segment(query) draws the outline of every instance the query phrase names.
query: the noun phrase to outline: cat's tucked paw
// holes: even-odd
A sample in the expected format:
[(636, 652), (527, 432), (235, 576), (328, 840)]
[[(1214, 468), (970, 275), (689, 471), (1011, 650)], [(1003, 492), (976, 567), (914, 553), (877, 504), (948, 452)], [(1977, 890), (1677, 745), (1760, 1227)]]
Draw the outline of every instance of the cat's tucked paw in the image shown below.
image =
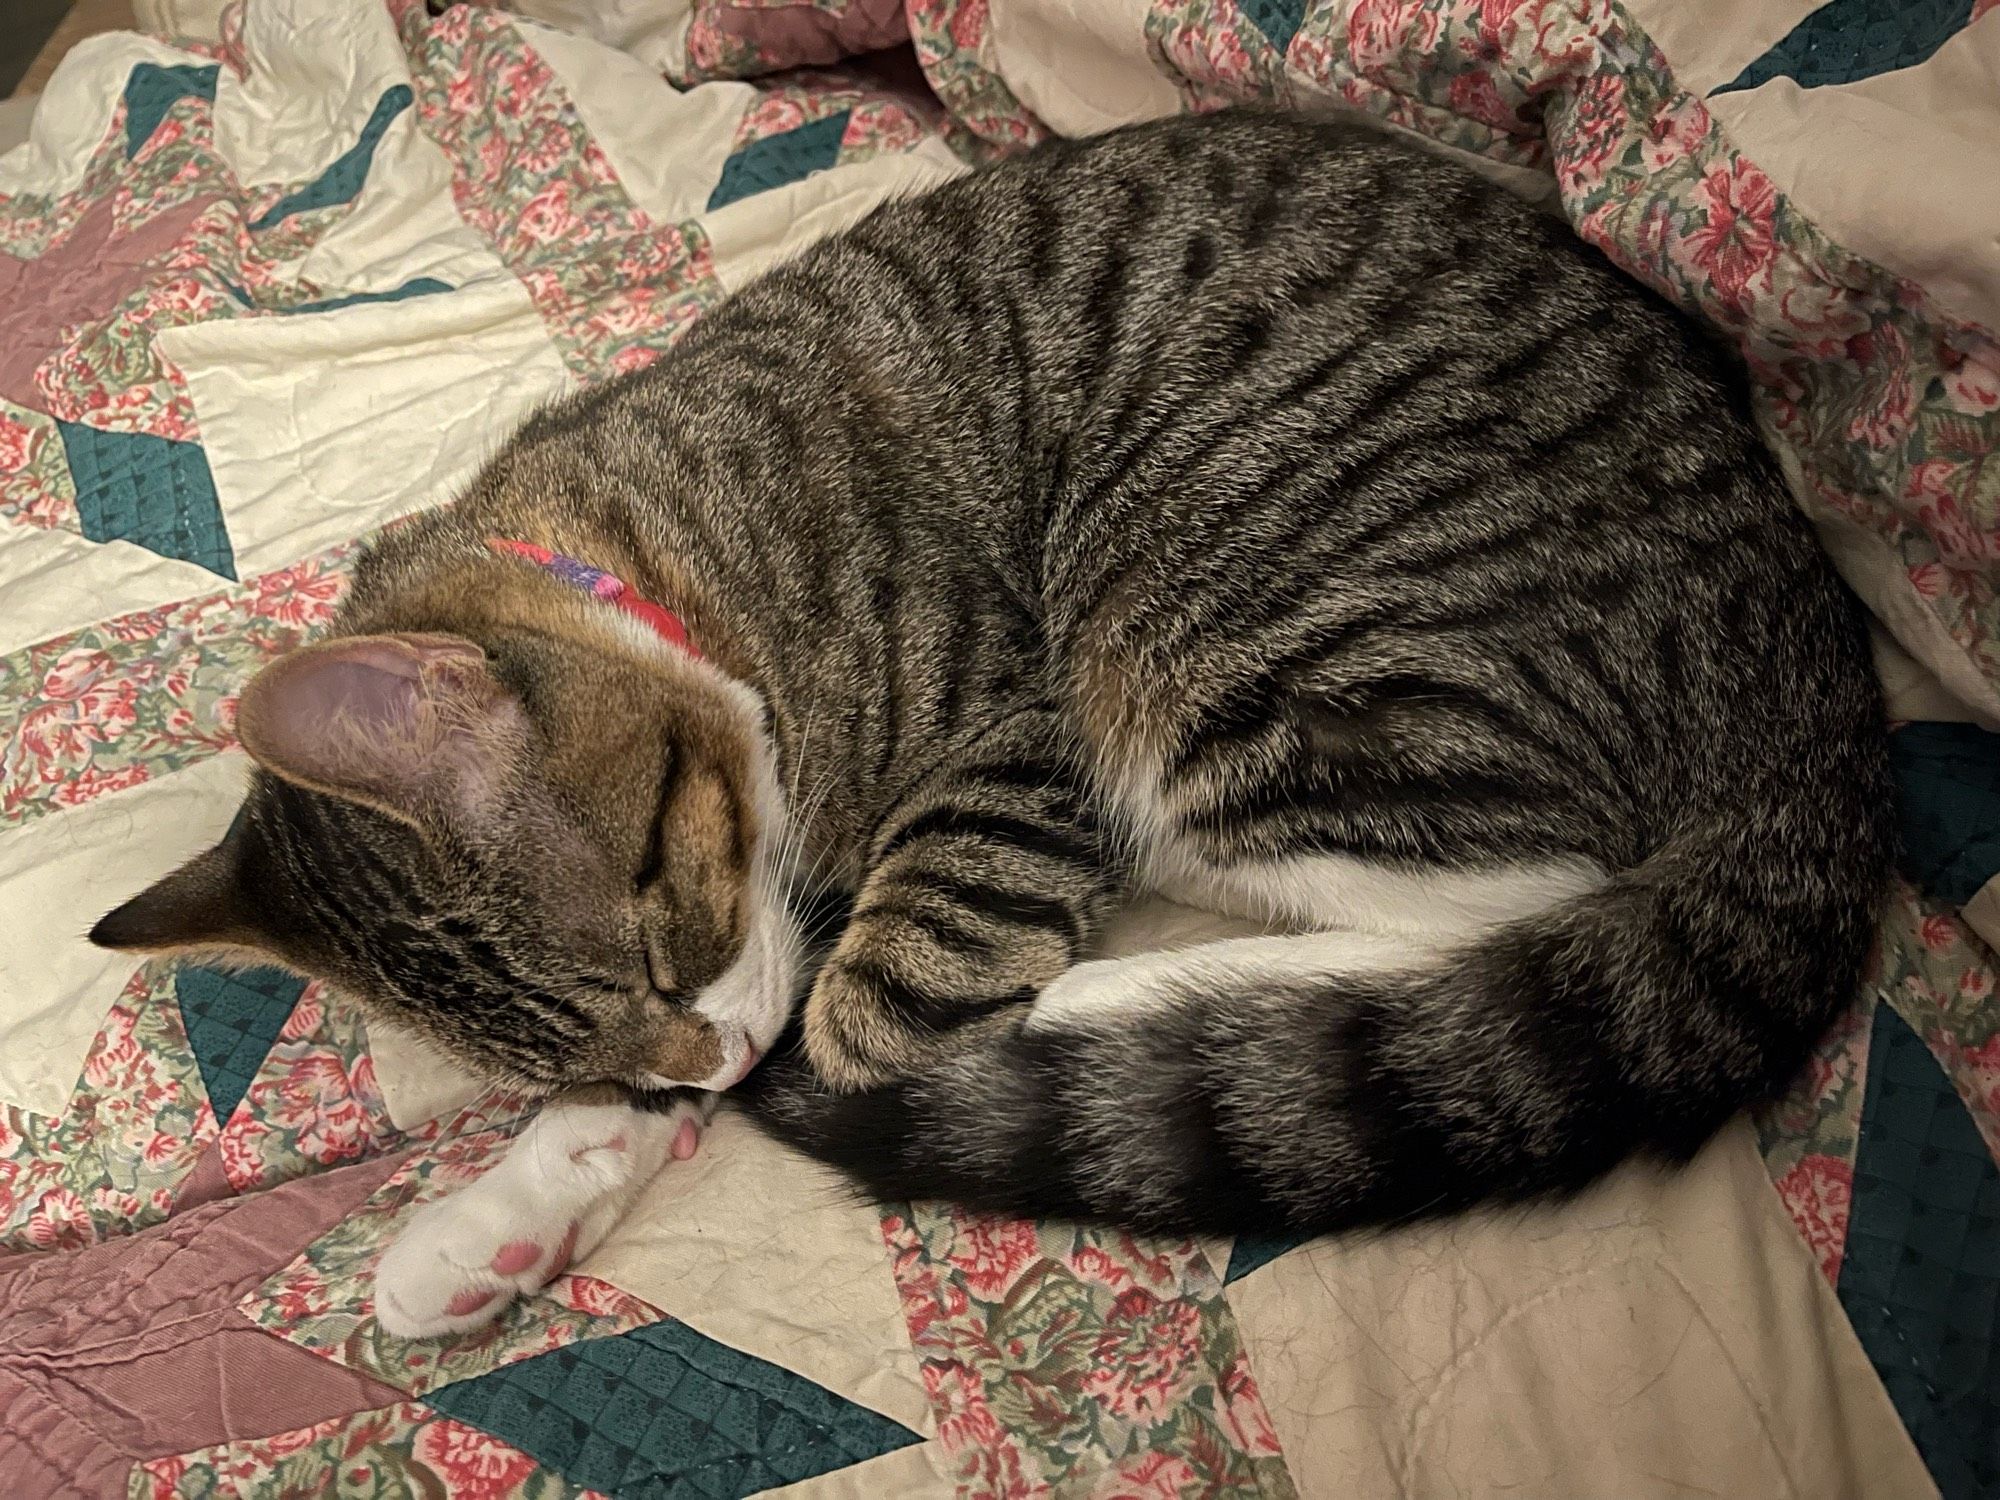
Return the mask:
[(836, 1091), (857, 1091), (878, 1085), (915, 1069), (924, 1055), (922, 1043), (897, 1021), (894, 1009), (869, 979), (849, 971), (835, 962), (821, 970), (807, 1003), (804, 1032), (807, 1054), (819, 1079)]
[(527, 1128), (497, 1165), (472, 1184), (417, 1211), (382, 1258), (375, 1277), (375, 1312), (385, 1331), (412, 1339), (465, 1332), (494, 1320), (515, 1298), (542, 1287), (601, 1240), (635, 1193), (669, 1155), (683, 1160), (693, 1156), (714, 1101), (705, 1099), (656, 1116), (612, 1106), (551, 1108)]

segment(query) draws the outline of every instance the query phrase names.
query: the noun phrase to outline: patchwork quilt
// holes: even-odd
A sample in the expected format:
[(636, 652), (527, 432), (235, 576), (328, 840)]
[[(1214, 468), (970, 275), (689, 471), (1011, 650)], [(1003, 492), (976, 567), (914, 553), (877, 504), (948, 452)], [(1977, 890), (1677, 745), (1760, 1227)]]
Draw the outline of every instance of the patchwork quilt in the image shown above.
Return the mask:
[[(94, 38), (57, 72), (25, 146), (0, 160), (0, 1467), (9, 1496), (842, 1496), (1993, 1495), (2000, 1485), (2000, 515), (2000, 18), (1987, 0), (655, 0), (547, 0), (430, 10), (422, 0), (247, 0), (199, 38)], [(1905, 833), (1904, 871), (1858, 997), (1793, 1088), (1676, 1177), (1630, 1169), (1563, 1211), (1488, 1216), (1351, 1243), (1181, 1242), (863, 1202), (723, 1115), (694, 1163), (673, 1165), (603, 1248), (477, 1336), (450, 1344), (396, 1341), (373, 1321), (370, 1271), (407, 1207), (475, 1177), (522, 1122), (523, 1101), (479, 1090), (406, 1038), (367, 1028), (340, 996), (283, 974), (136, 964), (83, 943), (93, 917), (225, 831), (245, 776), (232, 715), (246, 677), (326, 624), (363, 539), (440, 502), (540, 402), (648, 361), (736, 287), (881, 202), (1037, 140), (1235, 100), (1361, 113), (1455, 153), (1569, 220), (1589, 243), (1741, 343), (1763, 423), (1802, 504), (1878, 620)], [(1118, 941), (1149, 947), (1219, 931), (1202, 913), (1138, 911)]]

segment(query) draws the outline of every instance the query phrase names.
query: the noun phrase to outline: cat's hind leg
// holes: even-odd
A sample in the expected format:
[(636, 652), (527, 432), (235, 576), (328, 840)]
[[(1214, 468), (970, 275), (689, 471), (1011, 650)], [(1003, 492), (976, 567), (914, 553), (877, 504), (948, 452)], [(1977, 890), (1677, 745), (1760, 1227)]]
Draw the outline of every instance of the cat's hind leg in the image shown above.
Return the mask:
[(692, 1157), (716, 1097), (689, 1091), (662, 1110), (641, 1109), (625, 1103), (551, 1102), (510, 1145), (501, 1160), (470, 1185), (418, 1209), (385, 1254), (375, 1276), (375, 1308), (378, 1321), (390, 1334), (411, 1338), (460, 1333), (492, 1321), (514, 1298), (541, 1287), (594, 1247), (667, 1160)]
[(1532, 915), (1601, 885), (1607, 873), (1595, 860), (1579, 855), (1465, 866), (1374, 859), (1358, 854), (1313, 852), (1213, 863), (1181, 848), (1169, 846), (1151, 851), (1147, 864), (1149, 886), (1168, 898), (1193, 907), (1274, 926), (1420, 936), (1442, 943), (1469, 938), (1491, 927)]
[(1160, 950), (1078, 964), (1056, 977), (1038, 996), (1025, 1025), (1031, 1033), (1065, 1028), (1081, 1023), (1114, 1026), (1124, 1019), (1141, 1020), (1151, 1007), (1176, 996), (1238, 991), (1261, 982), (1273, 986), (1338, 972), (1397, 971), (1414, 968), (1438, 951), (1428, 939), (1331, 930), (1297, 936), (1263, 936), (1226, 939), (1173, 950)]
[(1493, 927), (1530, 917), (1601, 885), (1605, 871), (1588, 858), (1527, 861), (1464, 869), (1320, 853), (1211, 865), (1179, 851), (1156, 851), (1147, 864), (1150, 888), (1184, 904), (1280, 929), (1294, 934), (1241, 938), (1082, 963), (1057, 976), (1039, 995), (1028, 1023), (1030, 1032), (1065, 1027), (1090, 1018), (1101, 1025), (1139, 1019), (1158, 1004), (1206, 993), (1251, 993), (1342, 974), (1416, 970)]

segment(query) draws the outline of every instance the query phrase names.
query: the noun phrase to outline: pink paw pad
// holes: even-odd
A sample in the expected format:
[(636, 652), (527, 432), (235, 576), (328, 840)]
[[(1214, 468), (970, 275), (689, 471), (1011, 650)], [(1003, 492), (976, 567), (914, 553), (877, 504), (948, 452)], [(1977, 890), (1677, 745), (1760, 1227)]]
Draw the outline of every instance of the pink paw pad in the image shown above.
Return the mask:
[(671, 1144), (671, 1154), (674, 1159), (684, 1161), (691, 1159), (696, 1155), (699, 1143), (699, 1131), (695, 1122), (690, 1119), (682, 1122)]
[(445, 1306), (446, 1315), (455, 1317), (469, 1315), (488, 1305), (501, 1294), (496, 1290), (465, 1289), (455, 1294)]
[(543, 1246), (532, 1240), (518, 1240), (504, 1243), (491, 1259), (490, 1266), (497, 1275), (510, 1276), (526, 1271), (540, 1260), (543, 1254)]

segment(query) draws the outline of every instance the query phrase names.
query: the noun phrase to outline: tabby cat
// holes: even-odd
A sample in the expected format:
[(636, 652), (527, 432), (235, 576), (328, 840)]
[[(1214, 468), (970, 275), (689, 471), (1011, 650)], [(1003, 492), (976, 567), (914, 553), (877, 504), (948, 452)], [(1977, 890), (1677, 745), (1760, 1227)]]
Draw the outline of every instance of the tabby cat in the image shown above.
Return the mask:
[[(767, 1128), (879, 1194), (1177, 1230), (1336, 1229), (1575, 1189), (1635, 1151), (1684, 1159), (1741, 1104), (1787, 1078), (1858, 979), (1891, 852), (1883, 725), (1862, 623), (1754, 432), (1739, 378), (1698, 331), (1552, 222), (1462, 167), (1353, 125), (1228, 113), (1058, 143), (876, 213), (735, 296), (647, 370), (563, 401), (532, 420), (456, 503), (384, 536), (361, 563), (331, 638), (279, 660), (242, 697), (239, 735), (260, 769), (230, 837), (97, 924), (99, 944), (242, 955), (329, 979), (383, 1020), (417, 1029), (482, 1075), (551, 1095), (540, 1124), (477, 1187), (425, 1210), (382, 1266), (380, 1315), (399, 1332), (468, 1328), (600, 1234), (637, 1181), (695, 1145), (707, 1102), (773, 1047), (806, 988), (801, 1032), (741, 1093)], [(1251, 919), (1274, 933), (1121, 962), (1084, 961), (1110, 909), (1140, 889)], [(848, 893), (852, 911), (811, 976), (795, 900), (809, 884)]]

